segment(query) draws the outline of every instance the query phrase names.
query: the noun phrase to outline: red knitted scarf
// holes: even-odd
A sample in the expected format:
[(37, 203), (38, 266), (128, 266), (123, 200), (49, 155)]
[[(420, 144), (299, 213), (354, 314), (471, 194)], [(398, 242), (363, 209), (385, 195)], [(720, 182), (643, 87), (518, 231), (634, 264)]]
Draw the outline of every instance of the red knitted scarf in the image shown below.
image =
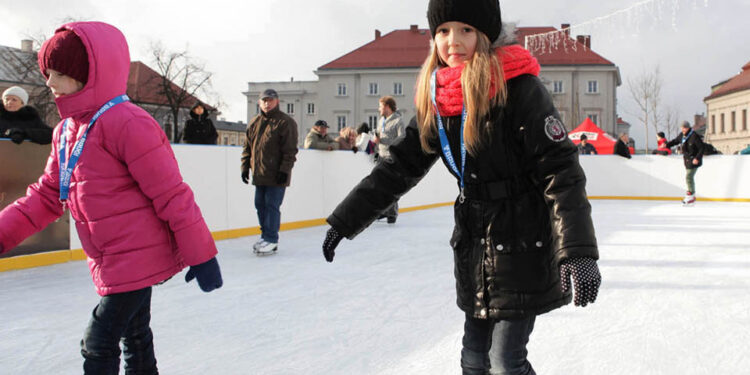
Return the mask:
[[(464, 66), (454, 67), (455, 68), (447, 67), (440, 69), (437, 73), (437, 77), (436, 99), (439, 111), (442, 116), (453, 116), (460, 115), (463, 107), (463, 94), (461, 84), (461, 76)], [(530, 52), (519, 45), (511, 45), (496, 49), (497, 53), (503, 68), (505, 81), (523, 74), (530, 74), (538, 77), (540, 69), (540, 65)], [(494, 91), (494, 87), (491, 87), (491, 91)]]

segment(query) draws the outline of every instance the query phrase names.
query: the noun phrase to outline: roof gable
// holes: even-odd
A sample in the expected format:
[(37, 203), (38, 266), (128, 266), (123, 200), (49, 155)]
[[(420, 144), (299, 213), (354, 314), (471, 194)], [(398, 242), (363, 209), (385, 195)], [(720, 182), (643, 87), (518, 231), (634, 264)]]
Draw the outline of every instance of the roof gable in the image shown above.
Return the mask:
[(738, 74), (722, 84), (707, 97), (703, 100), (707, 100), (726, 95), (736, 92), (750, 89), (750, 61), (742, 67), (742, 71)]
[[(160, 105), (161, 106), (168, 106), (169, 104), (166, 97), (161, 94), (162, 90), (160, 86), (161, 82), (162, 76), (145, 64), (139, 61), (135, 61), (130, 63), (130, 70), (127, 85), (127, 95), (136, 103)], [(188, 94), (188, 98), (182, 108), (190, 108), (200, 100), (193, 96)], [(185, 92), (172, 82), (171, 84), (172, 90)], [(203, 103), (208, 110), (212, 111), (216, 109)]]

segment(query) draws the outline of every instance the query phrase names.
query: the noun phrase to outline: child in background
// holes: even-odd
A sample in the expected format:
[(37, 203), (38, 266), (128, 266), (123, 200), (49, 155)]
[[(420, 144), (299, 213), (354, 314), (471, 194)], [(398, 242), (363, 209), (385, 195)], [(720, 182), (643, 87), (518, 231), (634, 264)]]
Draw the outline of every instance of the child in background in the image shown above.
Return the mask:
[(151, 287), (168, 279), (190, 265), (185, 281), (196, 278), (201, 289), (207, 292), (222, 286), (216, 247), (191, 190), (183, 180), (168, 140), (156, 121), (145, 111), (127, 100), (126, 91), (130, 60), (127, 44), (121, 32), (113, 26), (97, 22), (77, 22), (64, 25), (43, 45), (38, 55), (40, 68), (54, 96), (62, 120), (53, 131), (53, 146), (44, 173), (37, 182), (29, 187), (26, 195), (0, 212), (0, 253), (11, 250), (24, 239), (47, 226), (69, 209), (83, 247), (97, 292), (103, 297), (95, 308), (81, 343), (85, 374), (118, 374), (121, 339), (124, 349), (126, 373), (157, 374), (150, 324)]

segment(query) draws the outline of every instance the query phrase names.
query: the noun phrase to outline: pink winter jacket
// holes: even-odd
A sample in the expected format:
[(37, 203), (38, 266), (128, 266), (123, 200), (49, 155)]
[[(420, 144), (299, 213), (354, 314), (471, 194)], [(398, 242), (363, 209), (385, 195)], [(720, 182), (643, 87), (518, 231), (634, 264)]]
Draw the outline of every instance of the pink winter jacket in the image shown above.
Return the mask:
[[(183, 180), (171, 147), (164, 133), (152, 117), (136, 105), (126, 102), (112, 108), (99, 118), (89, 132), (83, 151), (72, 175), (68, 205), (84, 250), (88, 258), (88, 264), (98, 294), (105, 295), (140, 289), (168, 279), (186, 266), (199, 264), (209, 260), (217, 254), (216, 247), (191, 190)], [(110, 25), (94, 22), (77, 22), (64, 25), (58, 30), (70, 29), (80, 37), (89, 54), (89, 80), (81, 91), (57, 98), (56, 102), (61, 118), (72, 118), (67, 130), (67, 153), (82, 134), (96, 111), (111, 99), (126, 92), (130, 61), (126, 40), (120, 31)], [(59, 200), (59, 166), (58, 155), (61, 123), (55, 128), (51, 151), (44, 173), (37, 182), (28, 188), (27, 194), (0, 212), (0, 250), (11, 250), (27, 237), (42, 229), (62, 215), (62, 206)]]

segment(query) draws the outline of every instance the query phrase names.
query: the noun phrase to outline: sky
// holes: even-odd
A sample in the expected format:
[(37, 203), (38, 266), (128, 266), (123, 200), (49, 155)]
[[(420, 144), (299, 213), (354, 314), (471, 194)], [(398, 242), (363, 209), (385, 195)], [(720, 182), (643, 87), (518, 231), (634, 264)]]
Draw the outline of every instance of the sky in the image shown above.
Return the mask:
[[(201, 99), (210, 103), (223, 102), (221, 117), (231, 121), (246, 121), (246, 98), (242, 93), (252, 81), (316, 80), (315, 69), (371, 41), (376, 28), (385, 33), (414, 24), (427, 29), (426, 11), (427, 1), (384, 0), (374, 1), (348, 0), (273, 0), (240, 2), (225, 0), (204, 1), (86, 0), (54, 1), (50, 0), (20, 1), (0, 0), (0, 45), (19, 47), (21, 39), (30, 36), (51, 35), (55, 28), (67, 20), (97, 20), (113, 24), (123, 31), (130, 46), (131, 58), (152, 64), (148, 46), (157, 41), (172, 51), (185, 50), (213, 74), (213, 96)], [(611, 0), (606, 2), (590, 0), (527, 0), (501, 2), (502, 20), (524, 26), (556, 26), (566, 22), (575, 26), (571, 34), (591, 34), (592, 49), (619, 67), (623, 83), (618, 89), (618, 115), (632, 124), (631, 135), (639, 146), (643, 144), (645, 130), (637, 119), (638, 112), (628, 89), (628, 80), (659, 66), (663, 81), (662, 102), (678, 111), (681, 120), (692, 120), (694, 114), (707, 111), (702, 99), (710, 94), (710, 87), (737, 74), (750, 59), (750, 46), (745, 42), (749, 30), (745, 16), (750, 13), (750, 0)]]

